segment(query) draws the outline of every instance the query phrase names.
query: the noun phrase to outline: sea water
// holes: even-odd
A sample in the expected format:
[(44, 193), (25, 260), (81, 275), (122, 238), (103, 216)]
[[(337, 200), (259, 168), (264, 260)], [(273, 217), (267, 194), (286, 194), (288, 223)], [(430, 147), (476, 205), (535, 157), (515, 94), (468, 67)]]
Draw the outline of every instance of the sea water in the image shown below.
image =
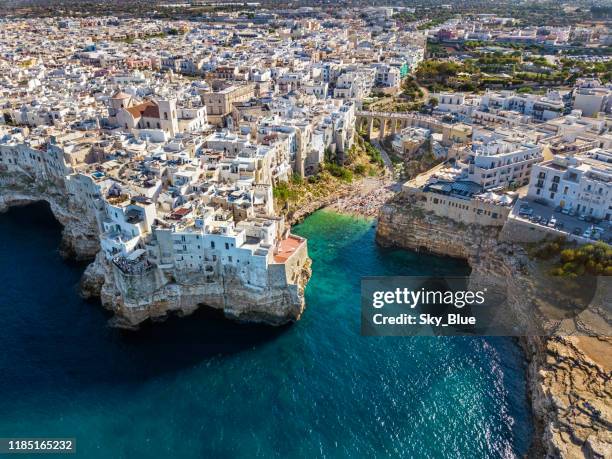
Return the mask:
[(308, 238), (309, 253), (313, 261), (313, 276), (306, 290), (307, 309), (298, 324), (280, 328), (238, 325), (204, 309), (191, 316), (143, 326), (140, 332), (121, 331), (107, 327), (108, 314), (98, 304), (84, 301), (78, 296), (78, 282), (85, 266), (63, 261), (58, 252), (61, 228), (43, 204), (11, 210), (0, 217), (0, 311), (2, 323), (0, 338), (0, 437), (75, 437), (78, 457), (92, 458), (379, 457), (415, 457), (480, 458), (521, 456), (528, 449), (532, 428), (526, 394), (524, 357), (514, 341), (503, 338), (376, 338), (360, 336), (359, 284), (361, 276), (437, 274), (466, 275), (470, 270), (463, 261), (377, 247), (373, 221), (319, 211), (294, 228), (294, 232)]

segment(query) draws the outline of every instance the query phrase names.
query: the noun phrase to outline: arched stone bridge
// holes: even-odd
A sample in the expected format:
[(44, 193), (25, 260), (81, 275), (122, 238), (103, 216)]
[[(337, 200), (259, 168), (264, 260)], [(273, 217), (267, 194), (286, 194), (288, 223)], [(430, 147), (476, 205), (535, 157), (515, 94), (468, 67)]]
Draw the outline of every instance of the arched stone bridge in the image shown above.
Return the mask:
[(446, 141), (450, 140), (456, 137), (458, 139), (468, 133), (465, 125), (457, 124), (454, 125), (440, 121), (433, 117), (411, 112), (387, 112), (365, 111), (356, 111), (356, 129), (361, 130), (365, 128), (370, 139), (373, 138), (373, 134), (376, 122), (378, 129), (378, 139), (382, 140), (385, 136), (394, 134), (407, 127), (417, 127), (429, 129), (435, 133), (442, 133)]

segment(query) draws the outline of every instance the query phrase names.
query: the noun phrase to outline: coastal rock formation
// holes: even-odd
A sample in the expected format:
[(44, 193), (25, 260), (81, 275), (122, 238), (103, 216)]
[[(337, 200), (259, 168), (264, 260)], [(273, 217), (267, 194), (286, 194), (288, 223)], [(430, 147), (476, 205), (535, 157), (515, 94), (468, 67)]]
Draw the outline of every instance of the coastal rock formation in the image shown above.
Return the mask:
[(534, 414), (539, 422), (537, 430), (548, 457), (575, 458), (579, 457), (596, 458), (612, 458), (612, 390), (610, 384), (612, 366), (609, 357), (612, 347), (612, 339), (605, 337), (566, 337), (554, 336), (546, 339), (537, 337), (526, 338), (523, 343), (530, 361), (528, 380)]
[(305, 240), (293, 256), (281, 263), (271, 264), (264, 287), (245, 284), (238, 274), (225, 267), (219, 266), (220, 277), (213, 279), (205, 275), (193, 275), (178, 276), (176, 272), (167, 272), (156, 266), (138, 275), (123, 273), (100, 252), (99, 233), (95, 212), (84, 205), (65, 188), (64, 183), (51, 181), (40, 183), (25, 174), (3, 174), (0, 178), (0, 213), (14, 206), (22, 206), (38, 202), (47, 202), (54, 216), (63, 227), (60, 249), (63, 256), (79, 260), (94, 260), (86, 269), (81, 280), (81, 292), (84, 298), (100, 298), (104, 306), (115, 314), (110, 324), (118, 327), (135, 328), (146, 319), (161, 319), (172, 313), (183, 315), (190, 314), (202, 305), (222, 309), (226, 317), (243, 322), (259, 322), (275, 325), (282, 325), (299, 319), (305, 308), (304, 289), (311, 275), (310, 265)]
[(63, 227), (60, 249), (63, 256), (80, 260), (88, 260), (94, 258), (99, 249), (99, 243), (97, 223), (94, 214), (71, 198), (64, 187), (60, 184), (50, 181), (42, 183), (34, 181), (26, 174), (2, 174), (0, 178), (0, 213), (11, 207), (28, 205), (37, 202), (47, 202), (55, 218)]
[[(533, 293), (546, 286), (538, 284), (537, 267), (520, 245), (498, 241), (499, 229), (462, 224), (424, 212), (413, 205), (409, 198), (399, 194), (381, 209), (376, 239), (381, 245), (399, 247), (466, 259), (471, 266), (470, 287), (501, 286), (505, 289), (509, 308), (525, 323), (533, 323), (556, 331), (557, 336), (530, 336), (519, 339), (529, 361), (528, 374), (528, 386), (536, 423), (534, 443), (530, 451), (530, 457), (601, 458), (612, 456), (612, 415), (611, 364), (609, 356), (612, 350), (610, 324), (600, 311), (603, 306), (608, 306), (612, 294), (609, 284), (600, 285), (591, 307), (575, 317), (553, 317)], [(578, 330), (582, 336), (567, 336)]]
[(100, 254), (84, 273), (81, 286), (86, 296), (99, 296), (104, 307), (114, 313), (112, 325), (123, 328), (134, 328), (147, 319), (160, 320), (174, 313), (182, 316), (191, 314), (202, 305), (222, 310), (227, 318), (243, 322), (283, 325), (298, 320), (305, 309), (304, 289), (311, 275), (310, 262), (304, 245), (304, 255), (296, 258), (295, 264), (281, 264), (270, 270), (270, 277), (267, 288), (250, 287), (227, 271), (220, 282), (212, 282), (204, 276), (191, 275), (179, 278), (169, 278), (159, 270), (148, 273), (146, 277), (139, 277), (129, 280), (130, 285), (126, 286), (126, 280), (118, 270)]
[(100, 298), (103, 286), (106, 280), (106, 273), (107, 271), (104, 256), (102, 252), (98, 252), (93, 262), (88, 265), (81, 278), (80, 285), (81, 296), (86, 299)]

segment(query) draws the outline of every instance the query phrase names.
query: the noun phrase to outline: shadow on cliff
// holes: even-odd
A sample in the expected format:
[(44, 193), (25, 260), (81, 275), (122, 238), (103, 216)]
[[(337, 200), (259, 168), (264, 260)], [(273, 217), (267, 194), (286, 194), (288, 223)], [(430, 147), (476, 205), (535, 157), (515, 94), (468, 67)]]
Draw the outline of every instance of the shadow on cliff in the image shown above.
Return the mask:
[(140, 374), (154, 374), (177, 370), (183, 367), (188, 367), (214, 357), (229, 355), (245, 351), (274, 340), (290, 329), (291, 325), (276, 327), (266, 325), (237, 323), (225, 318), (221, 311), (201, 305), (193, 314), (184, 317), (172, 316), (161, 322), (144, 322), (137, 331), (109, 329), (109, 333), (114, 334), (123, 352), (130, 354), (132, 358), (148, 362), (139, 369)]

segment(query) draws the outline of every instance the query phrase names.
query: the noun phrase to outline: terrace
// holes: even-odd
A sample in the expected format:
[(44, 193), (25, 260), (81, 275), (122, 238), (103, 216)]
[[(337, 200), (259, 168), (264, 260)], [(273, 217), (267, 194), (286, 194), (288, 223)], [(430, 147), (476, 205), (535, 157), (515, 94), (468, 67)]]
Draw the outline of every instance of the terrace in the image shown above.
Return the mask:
[(297, 252), (299, 248), (303, 246), (306, 242), (305, 239), (292, 235), (290, 235), (285, 239), (280, 240), (276, 251), (274, 255), (274, 262), (277, 263), (282, 264), (287, 262), (293, 254)]

